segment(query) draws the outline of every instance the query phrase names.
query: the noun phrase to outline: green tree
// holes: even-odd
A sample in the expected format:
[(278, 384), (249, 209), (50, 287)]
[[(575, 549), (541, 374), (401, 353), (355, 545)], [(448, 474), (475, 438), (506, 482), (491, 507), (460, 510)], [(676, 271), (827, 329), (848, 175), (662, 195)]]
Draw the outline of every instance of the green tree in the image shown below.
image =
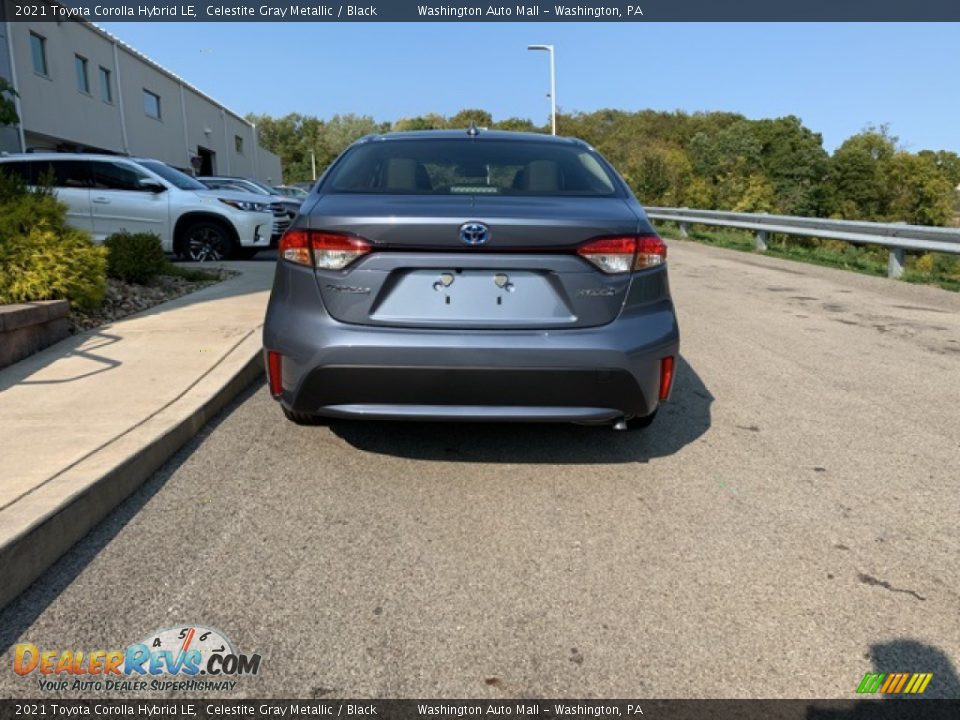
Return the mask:
[(844, 218), (870, 220), (883, 220), (887, 216), (891, 197), (887, 169), (897, 150), (897, 138), (890, 136), (886, 126), (868, 128), (862, 132), (847, 139), (835, 152), (831, 159), (827, 180), (835, 204), (834, 213)]
[[(389, 124), (377, 123), (371, 116), (361, 116), (353, 114), (335, 115), (324, 124), (320, 132), (320, 143), (317, 156), (318, 175), (321, 171), (321, 164), (324, 169), (352, 143), (364, 136), (389, 130)], [(323, 151), (322, 160), (319, 150)]]
[(536, 126), (531, 120), (517, 117), (513, 117), (493, 123), (494, 128), (499, 130), (529, 132), (542, 132), (546, 129), (544, 127)]
[(886, 167), (886, 179), (890, 200), (887, 219), (893, 221), (903, 221), (913, 224), (942, 226), (948, 224), (953, 215), (953, 204), (954, 186), (933, 157), (897, 152)]
[(459, 112), (450, 118), (447, 123), (447, 127), (454, 128), (467, 128), (472, 123), (479, 127), (490, 127), (494, 124), (490, 113), (481, 109), (464, 109)]
[(822, 136), (804, 127), (799, 117), (787, 116), (770, 120), (761, 120), (753, 123), (753, 133), (760, 144), (760, 163), (763, 176), (769, 180), (773, 189), (773, 199), (771, 209), (783, 214), (805, 216), (816, 216), (825, 209), (826, 197), (823, 188), (823, 181), (829, 169), (829, 157), (822, 145)]
[[(631, 112), (610, 108), (587, 113), (558, 113), (558, 133), (583, 138), (606, 156), (645, 204), (728, 209), (807, 216), (831, 216), (871, 220), (906, 220), (910, 222), (941, 224), (949, 220), (951, 202), (960, 210), (960, 194), (945, 189), (960, 184), (960, 156), (953, 152), (926, 150), (913, 155), (897, 147), (897, 141), (885, 126), (871, 127), (849, 138), (830, 156), (823, 148), (821, 135), (804, 126), (797, 116), (752, 120), (730, 112), (665, 112), (649, 110)], [(448, 117), (432, 113), (381, 124), (366, 116), (338, 115), (326, 121), (294, 113), (280, 118), (250, 116), (258, 125), (262, 145), (281, 156), (287, 181), (311, 179), (311, 156), (320, 174), (351, 142), (368, 133), (466, 127), (472, 124), (496, 129), (545, 132), (549, 126), (516, 117), (495, 121), (488, 111), (472, 108)]]
[(423, 116), (418, 116), (411, 118), (402, 118), (394, 122), (392, 128), (393, 131), (408, 131), (427, 130), (442, 129), (446, 127), (446, 119), (440, 115), (433, 112)]
[(776, 188), (773, 182), (767, 177), (761, 174), (756, 174), (748, 177), (739, 201), (731, 208), (736, 212), (749, 212), (753, 213), (772, 212), (778, 210), (776, 202)]
[(953, 152), (943, 150), (937, 151), (923, 150), (918, 153), (919, 157), (930, 158), (953, 185), (955, 187), (960, 186), (960, 155)]
[(0, 77), (0, 126), (13, 125), (19, 123), (19, 118), (16, 112), (16, 107), (14, 99), (18, 94), (8, 82), (5, 78)]

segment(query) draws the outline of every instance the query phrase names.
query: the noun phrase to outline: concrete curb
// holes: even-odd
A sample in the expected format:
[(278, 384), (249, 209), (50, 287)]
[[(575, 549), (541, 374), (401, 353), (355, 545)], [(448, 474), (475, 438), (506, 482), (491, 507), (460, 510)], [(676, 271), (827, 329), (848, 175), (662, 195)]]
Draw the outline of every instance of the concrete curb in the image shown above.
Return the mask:
[(27, 527), (7, 540), (0, 547), (0, 609), (5, 606), (27, 588), (76, 543), (142, 484), (166, 461), (197, 433), (215, 415), (263, 373), (261, 338), (258, 328), (253, 331), (181, 398), (123, 438), (122, 459), (105, 465), (100, 455), (108, 454), (106, 448), (69, 471), (75, 484), (80, 477), (81, 489), (65, 497), (54, 496), (57, 488), (51, 488), (51, 496), (36, 503), (48, 508)]

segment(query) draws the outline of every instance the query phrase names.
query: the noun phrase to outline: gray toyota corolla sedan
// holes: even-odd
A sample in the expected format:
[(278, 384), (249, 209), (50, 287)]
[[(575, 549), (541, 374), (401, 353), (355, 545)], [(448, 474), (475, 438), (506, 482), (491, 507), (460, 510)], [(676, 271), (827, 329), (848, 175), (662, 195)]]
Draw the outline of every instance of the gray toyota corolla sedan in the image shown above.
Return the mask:
[(677, 322), (669, 290), (665, 247), (624, 181), (593, 148), (578, 139), (471, 129), (463, 131), (429, 131), (368, 136), (352, 145), (330, 167), (302, 205), (299, 216), (280, 241), (276, 274), (264, 327), (265, 362), (271, 391), (290, 420), (307, 424), (324, 417), (428, 420), (567, 421), (625, 427), (647, 425), (671, 390), (679, 340)]

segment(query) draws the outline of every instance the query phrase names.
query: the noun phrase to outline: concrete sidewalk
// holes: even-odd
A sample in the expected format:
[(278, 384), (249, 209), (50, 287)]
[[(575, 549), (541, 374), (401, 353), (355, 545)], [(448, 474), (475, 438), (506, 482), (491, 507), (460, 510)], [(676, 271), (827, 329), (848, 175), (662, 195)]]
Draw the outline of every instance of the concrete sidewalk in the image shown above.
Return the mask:
[(224, 405), (263, 370), (260, 358), (262, 324), (275, 265), (270, 261), (223, 264), (241, 275), (117, 322), (67, 339), (0, 372), (0, 497), (0, 608), (27, 586), (147, 477)]

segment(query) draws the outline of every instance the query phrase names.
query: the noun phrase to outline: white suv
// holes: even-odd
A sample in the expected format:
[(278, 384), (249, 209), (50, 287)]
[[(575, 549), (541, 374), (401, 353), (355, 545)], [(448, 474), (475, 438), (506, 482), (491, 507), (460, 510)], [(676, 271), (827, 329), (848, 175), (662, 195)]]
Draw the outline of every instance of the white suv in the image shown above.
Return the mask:
[(59, 199), (68, 206), (68, 224), (89, 231), (97, 243), (117, 232), (150, 232), (159, 235), (164, 250), (195, 261), (248, 257), (270, 246), (274, 215), (263, 197), (249, 193), (225, 190), (211, 190), (191, 177), (157, 160), (107, 155), (56, 153), (27, 153), (0, 157), (0, 171), (19, 176), (27, 185), (36, 186), (49, 179)]

